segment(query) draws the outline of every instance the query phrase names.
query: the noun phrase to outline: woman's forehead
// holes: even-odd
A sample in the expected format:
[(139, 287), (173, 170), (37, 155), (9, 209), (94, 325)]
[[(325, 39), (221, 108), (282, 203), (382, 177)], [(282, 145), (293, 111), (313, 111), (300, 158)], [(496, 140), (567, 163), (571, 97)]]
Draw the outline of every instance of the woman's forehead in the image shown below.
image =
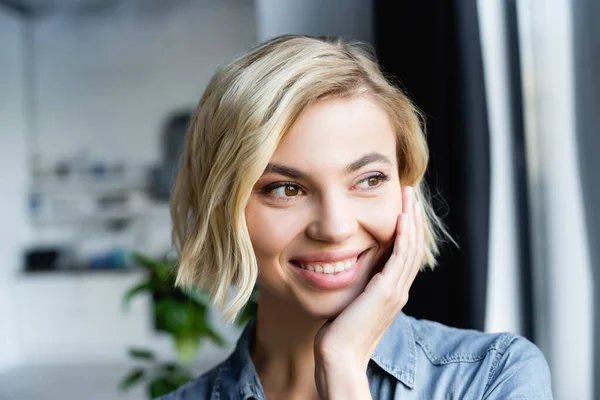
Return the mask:
[(269, 162), (276, 164), (287, 164), (295, 162), (303, 164), (330, 164), (336, 167), (342, 165), (346, 166), (368, 154), (379, 154), (386, 158), (394, 159), (396, 152), (396, 136), (386, 112), (375, 102), (365, 97), (324, 100), (307, 107), (282, 139)]

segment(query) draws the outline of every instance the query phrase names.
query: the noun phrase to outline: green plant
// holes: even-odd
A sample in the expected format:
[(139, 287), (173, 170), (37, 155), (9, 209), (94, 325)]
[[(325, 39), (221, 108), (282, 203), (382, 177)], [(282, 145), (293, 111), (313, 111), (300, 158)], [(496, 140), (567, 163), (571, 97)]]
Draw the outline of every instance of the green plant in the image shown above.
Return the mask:
[[(208, 293), (196, 290), (185, 290), (175, 287), (174, 264), (158, 260), (139, 253), (133, 253), (133, 262), (148, 271), (147, 277), (141, 282), (129, 289), (125, 294), (123, 300), (123, 306), (126, 310), (132, 298), (143, 293), (151, 293), (154, 305), (153, 310), (156, 329), (171, 336), (173, 340), (177, 358), (177, 362), (160, 362), (151, 350), (139, 348), (129, 349), (129, 356), (143, 365), (134, 368), (122, 379), (119, 385), (121, 390), (125, 390), (144, 381), (147, 382), (146, 390), (149, 397), (154, 398), (173, 391), (191, 379), (193, 375), (188, 366), (193, 361), (202, 342), (207, 339), (221, 346), (226, 343), (208, 320), (210, 304)], [(257, 296), (255, 292), (236, 320), (237, 326), (242, 326), (256, 314)]]

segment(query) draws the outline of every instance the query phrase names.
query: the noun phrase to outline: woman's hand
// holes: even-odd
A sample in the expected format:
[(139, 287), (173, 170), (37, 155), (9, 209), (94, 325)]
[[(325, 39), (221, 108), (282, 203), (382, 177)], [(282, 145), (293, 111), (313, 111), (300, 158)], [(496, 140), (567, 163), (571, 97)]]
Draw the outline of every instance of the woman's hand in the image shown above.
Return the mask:
[(371, 356), (384, 333), (408, 301), (409, 290), (423, 262), (424, 248), (423, 218), (420, 204), (413, 202), (413, 188), (405, 187), (403, 191), (403, 213), (398, 217), (395, 242), (392, 254), (380, 273), (375, 274), (363, 292), (334, 320), (326, 323), (317, 334), (315, 341), (315, 378), (320, 397), (324, 399), (371, 399), (366, 374), (366, 369)]

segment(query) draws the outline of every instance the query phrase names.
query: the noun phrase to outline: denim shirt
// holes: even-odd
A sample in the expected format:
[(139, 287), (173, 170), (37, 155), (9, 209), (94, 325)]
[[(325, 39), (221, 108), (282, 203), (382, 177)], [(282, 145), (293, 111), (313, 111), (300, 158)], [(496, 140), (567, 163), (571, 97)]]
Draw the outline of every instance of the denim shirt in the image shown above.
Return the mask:
[[(446, 399), (512, 399), (552, 399), (549, 368), (543, 355), (537, 347), (526, 339), (509, 333), (491, 334), (453, 328), (434, 322), (415, 319), (400, 313), (381, 339), (368, 365), (367, 374), (372, 399), (417, 399), (421, 400)], [(228, 359), (194, 381), (190, 382), (158, 400), (226, 399), (230, 400), (265, 399), (265, 394), (252, 361), (249, 349), (255, 335), (255, 322), (251, 321), (246, 327), (234, 351)]]

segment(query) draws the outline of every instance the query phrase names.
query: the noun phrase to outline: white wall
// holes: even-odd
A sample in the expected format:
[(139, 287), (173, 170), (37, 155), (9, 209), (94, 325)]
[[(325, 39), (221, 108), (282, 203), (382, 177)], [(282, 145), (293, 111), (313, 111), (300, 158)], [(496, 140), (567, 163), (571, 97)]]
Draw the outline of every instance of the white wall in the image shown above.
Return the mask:
[(83, 150), (91, 157), (112, 161), (124, 161), (135, 164), (152, 164), (161, 154), (159, 137), (164, 119), (171, 111), (183, 107), (194, 108), (215, 69), (238, 53), (245, 51), (256, 42), (255, 6), (251, 0), (175, 1), (174, 6), (153, 12), (147, 11), (143, 13), (124, 8), (118, 12), (97, 16), (73, 16), (60, 14), (40, 20), (34, 27), (36, 96), (38, 113), (36, 124), (39, 139), (37, 146), (44, 163), (50, 163)]
[[(149, 304), (143, 297), (133, 303), (131, 313), (123, 316), (118, 310), (124, 289), (138, 279), (138, 275), (76, 276), (14, 276), (20, 266), (19, 253), (24, 243), (13, 227), (27, 231), (26, 209), (27, 157), (35, 153), (45, 167), (82, 149), (91, 158), (145, 165), (156, 162), (160, 154), (159, 136), (163, 120), (169, 111), (181, 107), (194, 107), (210, 77), (218, 66), (259, 41), (278, 34), (293, 33), (342, 35), (370, 42), (373, 38), (371, 3), (359, 0), (330, 2), (298, 1), (203, 0), (181, 3), (157, 15), (149, 12), (141, 14), (124, 9), (115, 15), (81, 17), (54, 15), (36, 21), (33, 27), (34, 73), (32, 103), (35, 119), (25, 120), (23, 64), (20, 57), (10, 57), (10, 70), (0, 73), (0, 128), (0, 159), (11, 169), (1, 168), (0, 201), (11, 202), (0, 206), (0, 221), (11, 221), (9, 233), (3, 224), (0, 230), (0, 268), (1, 288), (0, 293), (0, 360), (10, 360), (11, 364), (123, 362), (126, 346), (139, 344), (155, 347), (165, 356), (170, 352), (170, 343), (149, 331)], [(19, 43), (23, 24), (13, 18), (2, 16), (0, 27), (0, 43), (9, 42), (10, 51), (16, 55), (23, 50)], [(208, 346), (203, 353), (207, 359), (217, 360), (228, 351)], [(31, 125), (35, 140), (26, 142), (26, 123)], [(235, 338), (235, 329), (224, 332), (231, 339)], [(16, 342), (21, 348), (19, 353), (12, 351)], [(5, 136), (9, 127), (13, 136)]]
[[(151, 331), (149, 299), (141, 298), (134, 302), (130, 313), (122, 315), (120, 305), (123, 294), (141, 276), (115, 273), (68, 276), (64, 274), (23, 275), (16, 272), (21, 268), (20, 253), (26, 244), (33, 243), (40, 236), (38, 230), (29, 228), (26, 211), (28, 182), (30, 174), (28, 160), (35, 150), (46, 166), (85, 149), (89, 158), (111, 161), (124, 161), (131, 165), (146, 165), (156, 163), (160, 155), (162, 119), (172, 110), (181, 107), (195, 107), (209, 79), (217, 67), (256, 43), (255, 7), (251, 0), (204, 1), (182, 2), (158, 13), (121, 10), (114, 15), (86, 16), (52, 15), (32, 22), (34, 81), (26, 81), (24, 74), (23, 48), (24, 23), (5, 13), (0, 14), (0, 182), (0, 343), (0, 366), (11, 367), (17, 364), (45, 364), (123, 362), (126, 358), (126, 347), (133, 345), (145, 345), (156, 348), (164, 357), (172, 356), (171, 342)], [(202, 351), (205, 362), (222, 358), (228, 350), (208, 346)], [(225, 330), (225, 336), (235, 335), (235, 330)], [(33, 86), (31, 91), (25, 91), (25, 84)], [(23, 96), (31, 93), (30, 104)], [(169, 229), (164, 225), (148, 229)]]
[[(174, 359), (174, 347), (168, 335), (156, 333), (153, 328), (151, 300), (148, 294), (134, 298), (126, 312), (122, 307), (122, 297), (126, 291), (144, 279), (143, 272), (130, 273), (116, 273), (72, 275), (58, 274), (42, 274), (22, 277), (17, 280), (14, 291), (16, 318), (16, 333), (21, 349), (19, 363), (23, 365), (57, 365), (106, 363), (128, 363), (127, 348), (132, 347), (146, 347), (152, 350), (163, 360)], [(234, 327), (218, 328), (227, 340), (228, 347), (220, 348), (207, 342), (199, 354), (200, 368), (205, 369), (224, 358), (235, 343), (237, 331)], [(215, 315), (215, 324), (219, 321)]]
[(371, 0), (256, 0), (258, 31), (259, 42), (282, 34), (337, 35), (373, 43), (374, 38), (373, 15), (373, 5)]
[(14, 327), (14, 305), (12, 281), (20, 261), (20, 251), (27, 235), (26, 220), (26, 189), (28, 169), (26, 161), (27, 153), (26, 138), (27, 130), (26, 121), (25, 54), (26, 24), (20, 17), (0, 6), (0, 184), (0, 360), (0, 371), (15, 365), (19, 355)]

